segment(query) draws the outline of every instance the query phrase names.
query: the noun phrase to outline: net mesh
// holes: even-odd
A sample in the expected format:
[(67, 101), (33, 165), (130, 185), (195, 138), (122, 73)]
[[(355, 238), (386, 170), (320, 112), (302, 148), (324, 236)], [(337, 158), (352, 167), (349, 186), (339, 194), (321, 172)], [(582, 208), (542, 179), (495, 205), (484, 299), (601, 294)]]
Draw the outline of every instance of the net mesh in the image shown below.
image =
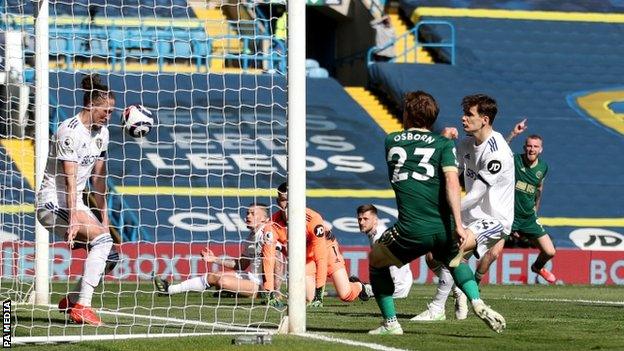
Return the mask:
[[(3, 1), (1, 28), (6, 38), (2, 44), (5, 77), (1, 86), (0, 160), (1, 174), (0, 218), (2, 245), (0, 297), (16, 302), (13, 333), (17, 340), (74, 336), (79, 337), (143, 334), (249, 332), (277, 327), (285, 310), (267, 305), (261, 297), (250, 298), (237, 293), (251, 277), (248, 272), (239, 272), (203, 262), (200, 252), (208, 247), (215, 255), (237, 258), (250, 244), (245, 216), (251, 203), (267, 204), (271, 213), (277, 209), (272, 203), (276, 186), (286, 179), (286, 114), (285, 47), (276, 26), (284, 10), (284, 4), (182, 0), (151, 1), (83, 0), (51, 2), (49, 14), (50, 118), (51, 150), (62, 123), (83, 111), (84, 90), (79, 86), (85, 74), (97, 73), (115, 95), (115, 110), (107, 126), (111, 136), (107, 151), (107, 211), (119, 261), (104, 277), (93, 294), (92, 305), (104, 324), (98, 328), (74, 323), (68, 313), (59, 313), (57, 303), (79, 287), (88, 250), (81, 246), (70, 248), (62, 236), (50, 234), (50, 306), (32, 305), (36, 204), (34, 178), (34, 76), (34, 34), (35, 3)], [(162, 297), (153, 286), (154, 276), (176, 285), (192, 278), (207, 277), (207, 273), (236, 279), (223, 289), (220, 281), (209, 289), (196, 289)], [(125, 107), (141, 104), (151, 111), (156, 122), (145, 138), (133, 138), (125, 131), (120, 118)], [(101, 220), (91, 185), (78, 197)]]

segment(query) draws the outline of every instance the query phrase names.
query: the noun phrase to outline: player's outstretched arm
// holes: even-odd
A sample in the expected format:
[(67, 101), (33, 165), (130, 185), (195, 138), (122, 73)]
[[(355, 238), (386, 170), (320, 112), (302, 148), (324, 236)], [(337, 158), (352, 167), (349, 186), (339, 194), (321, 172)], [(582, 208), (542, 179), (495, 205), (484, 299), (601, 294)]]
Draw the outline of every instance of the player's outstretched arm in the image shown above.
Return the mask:
[(506, 140), (509, 145), (513, 139), (514, 138), (524, 132), (528, 127), (526, 124), (527, 119), (525, 117), (522, 121), (516, 124), (506, 139)]
[(249, 264), (248, 262), (243, 269), (241, 268), (242, 264), (241, 263), (241, 259), (236, 259), (229, 257), (217, 257), (209, 248), (205, 248), (201, 253), (202, 259), (207, 263), (215, 263), (224, 267), (232, 269), (240, 270), (244, 270)]

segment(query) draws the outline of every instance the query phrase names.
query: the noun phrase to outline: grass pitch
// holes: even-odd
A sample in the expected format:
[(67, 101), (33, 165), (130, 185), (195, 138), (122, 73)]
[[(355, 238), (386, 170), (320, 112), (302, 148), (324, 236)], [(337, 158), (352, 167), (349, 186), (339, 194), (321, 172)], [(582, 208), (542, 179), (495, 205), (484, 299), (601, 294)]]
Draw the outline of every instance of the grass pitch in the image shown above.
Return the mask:
[[(484, 286), (481, 291), (484, 301), (506, 317), (507, 329), (501, 334), (494, 333), (480, 320), (471, 313), (466, 321), (454, 320), (453, 299), (447, 301), (447, 321), (422, 323), (409, 322), (409, 318), (423, 311), (435, 291), (435, 285), (414, 285), (408, 299), (397, 300), (398, 316), (405, 332), (403, 336), (371, 336), (366, 332), (378, 326), (381, 318), (374, 299), (366, 302), (343, 303), (336, 298), (326, 297), (324, 309), (308, 309), (307, 320), (308, 331), (338, 339), (381, 345), (390, 348), (413, 350), (579, 350), (624, 350), (624, 287), (584, 286)], [(24, 305), (14, 307), (13, 327), (16, 336), (37, 335), (64, 335), (87, 334), (223, 332), (220, 323), (228, 323), (275, 328), (283, 313), (275, 309), (260, 305), (252, 305), (250, 299), (218, 298), (212, 296), (213, 292), (181, 294), (170, 298), (156, 296), (149, 285), (139, 285), (140, 292), (132, 285), (120, 285), (114, 293), (120, 293), (120, 299), (113, 293), (110, 284), (106, 286), (103, 294), (94, 299), (94, 307), (102, 306), (125, 313), (124, 315), (102, 314), (106, 327), (77, 326), (67, 322), (63, 315), (54, 310), (34, 310)], [(132, 350), (167, 351), (200, 349), (205, 350), (348, 350), (381, 348), (373, 345), (369, 348), (293, 336), (273, 336), (271, 345), (230, 345), (234, 336), (228, 335), (173, 338), (154, 338), (131, 340), (87, 342), (38, 346), (13, 346), (18, 349), (55, 351), (60, 350)], [(66, 286), (61, 284), (53, 289), (60, 294)], [(179, 320), (196, 321), (196, 323), (183, 323)], [(150, 319), (134, 315), (153, 316)]]

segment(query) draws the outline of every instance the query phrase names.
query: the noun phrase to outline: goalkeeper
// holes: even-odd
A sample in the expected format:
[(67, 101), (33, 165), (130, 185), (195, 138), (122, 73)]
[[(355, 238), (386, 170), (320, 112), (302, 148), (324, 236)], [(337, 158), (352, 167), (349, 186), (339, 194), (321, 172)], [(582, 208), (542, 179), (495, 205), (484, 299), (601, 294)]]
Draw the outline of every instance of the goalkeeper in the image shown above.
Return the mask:
[(246, 226), (251, 231), (244, 243), (243, 253), (239, 258), (227, 257), (217, 257), (208, 247), (201, 252), (203, 260), (209, 264), (215, 263), (226, 269), (216, 272), (209, 272), (201, 276), (192, 278), (177, 284), (172, 284), (158, 276), (154, 276), (154, 284), (157, 291), (163, 295), (183, 293), (189, 291), (201, 292), (214, 286), (216, 289), (230, 291), (244, 296), (253, 297), (262, 290), (267, 293), (267, 302), (271, 305), (278, 307), (283, 306), (274, 288), (274, 275), (276, 252), (281, 249), (281, 244), (277, 242), (279, 228), (269, 221), (267, 205), (256, 203), (252, 203), (249, 207), (245, 218)]
[[(327, 277), (331, 277), (338, 295), (342, 301), (348, 302), (356, 300), (358, 296), (362, 300), (367, 301), (372, 292), (370, 285), (362, 283), (355, 277), (350, 278), (347, 274), (344, 259), (340, 252), (337, 240), (326, 226), (322, 217), (316, 212), (306, 207), (306, 299), (310, 307), (323, 307), (323, 296)], [(287, 209), (288, 203), (288, 183), (282, 183), (278, 188), (278, 196), (277, 201), (280, 211), (274, 213), (272, 219), (281, 228), (286, 228), (288, 217)]]

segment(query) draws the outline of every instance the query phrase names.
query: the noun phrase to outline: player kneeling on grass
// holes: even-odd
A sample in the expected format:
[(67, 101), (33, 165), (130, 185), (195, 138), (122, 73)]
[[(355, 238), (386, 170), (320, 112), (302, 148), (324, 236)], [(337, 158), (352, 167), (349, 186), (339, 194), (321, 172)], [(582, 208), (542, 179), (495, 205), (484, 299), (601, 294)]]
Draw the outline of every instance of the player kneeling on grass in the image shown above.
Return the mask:
[(275, 307), (284, 306), (280, 299), (280, 295), (274, 288), (274, 272), (277, 243), (274, 224), (269, 221), (267, 205), (254, 203), (249, 206), (245, 219), (246, 224), (251, 233), (244, 242), (244, 249), (241, 257), (237, 258), (216, 256), (209, 248), (204, 249), (201, 254), (204, 261), (209, 264), (215, 263), (223, 267), (234, 271), (209, 272), (199, 277), (192, 278), (177, 284), (172, 284), (155, 275), (154, 282), (156, 290), (162, 294), (176, 294), (191, 291), (201, 292), (213, 286), (217, 289), (233, 292), (243, 296), (254, 297), (262, 289), (268, 304)]
[[(105, 270), (109, 256), (118, 256), (112, 251), (113, 241), (109, 232), (108, 207), (106, 203), (106, 155), (109, 139), (107, 124), (113, 111), (115, 102), (113, 93), (101, 83), (98, 75), (83, 77), (81, 84), (85, 91), (83, 99), (83, 109), (77, 115), (62, 122), (53, 139), (42, 184), (37, 195), (37, 219), (48, 230), (65, 239), (72, 249), (87, 247), (88, 253), (84, 265), (83, 275), (72, 292), (71, 292), (58, 303), (59, 310), (66, 312), (75, 323), (99, 326), (103, 323), (91, 308), (92, 296)], [(82, 193), (90, 177), (100, 221), (82, 201)]]
[(420, 90), (406, 94), (403, 118), (403, 131), (389, 134), (385, 141), (385, 147), (389, 178), (396, 197), (398, 212), (398, 221), (389, 229), (385, 231), (373, 246), (369, 256), (370, 276), (375, 298), (382, 314), (383, 324), (368, 333), (373, 334), (403, 334), (403, 330), (397, 319), (393, 296), (394, 288), (389, 266), (400, 267), (429, 252), (447, 267), (454, 281), (467, 296), (476, 314), (494, 331), (502, 332), (506, 325), (504, 318), (483, 302), (473, 273), (466, 263), (461, 262), (454, 268), (449, 264), (460, 252), (453, 235), (454, 230), (462, 243), (468, 238), (462, 223), (458, 166), (453, 141), (430, 131), (437, 118), (439, 111), (437, 103), (431, 95)]
[[(370, 285), (363, 283), (356, 277), (349, 277), (346, 270), (344, 259), (340, 251), (338, 241), (326, 226), (322, 217), (312, 209), (306, 208), (306, 298), (310, 307), (322, 307), (325, 285), (328, 277), (332, 277), (337, 294), (342, 301), (348, 302), (355, 301), (358, 297), (366, 302), (372, 292)], [(277, 204), (281, 211), (274, 213), (272, 219), (280, 228), (286, 228), (288, 219), (287, 209), (288, 203), (288, 185), (285, 181), (278, 188)]]

